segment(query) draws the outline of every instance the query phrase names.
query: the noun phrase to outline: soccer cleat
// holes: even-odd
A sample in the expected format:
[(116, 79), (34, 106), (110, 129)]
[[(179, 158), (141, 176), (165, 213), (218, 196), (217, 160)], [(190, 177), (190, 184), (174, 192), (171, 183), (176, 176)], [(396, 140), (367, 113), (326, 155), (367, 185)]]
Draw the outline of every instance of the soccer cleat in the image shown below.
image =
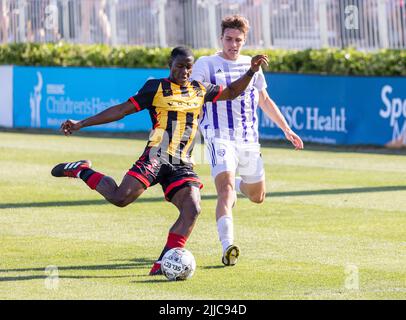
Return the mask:
[(91, 167), (91, 162), (88, 160), (80, 160), (80, 161), (64, 163), (59, 164), (54, 167), (51, 172), (52, 176), (57, 177), (67, 177), (78, 178), (78, 174), (84, 169), (92, 168)]
[(240, 252), (240, 250), (238, 246), (236, 245), (230, 245), (226, 250), (222, 258), (222, 263), (226, 266), (233, 266), (237, 263)]
[(153, 265), (149, 273), (150, 276), (163, 275), (162, 271), (161, 270), (161, 263), (160, 261), (156, 261)]

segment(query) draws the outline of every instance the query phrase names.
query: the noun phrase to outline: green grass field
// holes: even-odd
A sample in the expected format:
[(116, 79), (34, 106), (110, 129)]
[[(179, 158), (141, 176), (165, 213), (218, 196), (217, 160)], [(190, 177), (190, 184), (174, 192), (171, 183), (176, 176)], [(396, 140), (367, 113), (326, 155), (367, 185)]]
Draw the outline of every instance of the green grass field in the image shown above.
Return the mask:
[[(94, 168), (119, 180), (144, 149), (145, 141), (125, 138), (67, 137), (55, 135), (0, 132), (0, 299), (406, 299), (406, 156), (348, 152), (333, 149), (296, 151), (282, 147), (263, 148), (267, 180), (267, 200), (260, 206), (240, 197), (234, 211), (235, 235), (242, 252), (239, 263), (230, 269), (222, 267), (214, 215), (216, 196), (207, 165), (197, 165), (196, 170), (206, 186), (202, 189), (202, 213), (187, 246), (197, 259), (197, 269), (193, 279), (182, 282), (169, 282), (163, 277), (148, 277), (148, 270), (166, 242), (167, 231), (178, 215), (175, 207), (164, 200), (160, 186), (152, 187), (135, 203), (125, 208), (114, 207), (79, 180), (51, 177), (50, 172), (55, 163), (91, 158)], [(348, 264), (358, 267), (359, 290), (348, 285), (357, 281), (345, 272)], [(58, 279), (51, 279), (45, 268), (52, 265), (58, 268)]]

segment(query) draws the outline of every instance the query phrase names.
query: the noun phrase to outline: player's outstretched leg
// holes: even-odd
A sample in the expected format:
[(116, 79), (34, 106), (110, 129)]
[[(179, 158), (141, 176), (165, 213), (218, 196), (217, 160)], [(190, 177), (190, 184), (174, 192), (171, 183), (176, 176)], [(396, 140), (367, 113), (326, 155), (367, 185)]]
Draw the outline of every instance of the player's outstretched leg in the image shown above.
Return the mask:
[(149, 275), (162, 275), (161, 266), (161, 261), (166, 252), (175, 247), (184, 247), (193, 229), (198, 216), (201, 210), (200, 207), (200, 191), (198, 186), (186, 186), (175, 193), (175, 194), (170, 201), (178, 208), (180, 213), (178, 219), (171, 228), (168, 235), (166, 244), (161, 254), (150, 270)]
[(124, 207), (136, 200), (145, 190), (146, 187), (137, 179), (127, 174), (123, 179), (123, 180), (119, 187), (112, 178), (91, 169), (91, 162), (88, 160), (79, 160), (81, 161), (70, 162), (58, 164), (52, 169), (51, 174), (56, 177), (64, 177), (79, 178), (85, 182), (92, 190), (95, 190), (103, 196), (104, 196), (107, 201), (119, 207)]
[(232, 266), (237, 263), (240, 253), (240, 249), (234, 242), (234, 233), (233, 222), (232, 209), (236, 201), (236, 196), (234, 182), (235, 176), (233, 172), (229, 171), (225, 171), (217, 175), (215, 179), (215, 183), (218, 195), (216, 211), (217, 230), (222, 247), (222, 263), (226, 266)]

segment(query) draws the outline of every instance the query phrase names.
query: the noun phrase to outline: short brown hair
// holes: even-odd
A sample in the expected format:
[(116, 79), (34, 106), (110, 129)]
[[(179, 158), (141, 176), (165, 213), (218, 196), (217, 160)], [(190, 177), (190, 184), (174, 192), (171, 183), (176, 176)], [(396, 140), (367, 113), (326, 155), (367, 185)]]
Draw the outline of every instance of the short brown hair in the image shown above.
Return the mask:
[(247, 19), (242, 16), (238, 15), (230, 15), (232, 16), (227, 16), (222, 20), (221, 25), (221, 35), (225, 35), (224, 34), (225, 29), (229, 28), (233, 29), (237, 29), (244, 33), (245, 36), (247, 36), (248, 31), (250, 27), (249, 28), (249, 23)]

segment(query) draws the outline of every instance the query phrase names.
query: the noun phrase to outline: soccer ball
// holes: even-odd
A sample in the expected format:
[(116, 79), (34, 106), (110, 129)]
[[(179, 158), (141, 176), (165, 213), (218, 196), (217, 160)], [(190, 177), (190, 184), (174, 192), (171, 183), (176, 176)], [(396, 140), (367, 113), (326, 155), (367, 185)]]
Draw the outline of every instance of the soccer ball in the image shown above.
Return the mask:
[(166, 276), (167, 279), (173, 281), (180, 280), (184, 280), (188, 279), (192, 277), (194, 273), (196, 268), (196, 264), (195, 259), (191, 252), (183, 248), (174, 248), (166, 252), (162, 259), (161, 266), (162, 273)]

